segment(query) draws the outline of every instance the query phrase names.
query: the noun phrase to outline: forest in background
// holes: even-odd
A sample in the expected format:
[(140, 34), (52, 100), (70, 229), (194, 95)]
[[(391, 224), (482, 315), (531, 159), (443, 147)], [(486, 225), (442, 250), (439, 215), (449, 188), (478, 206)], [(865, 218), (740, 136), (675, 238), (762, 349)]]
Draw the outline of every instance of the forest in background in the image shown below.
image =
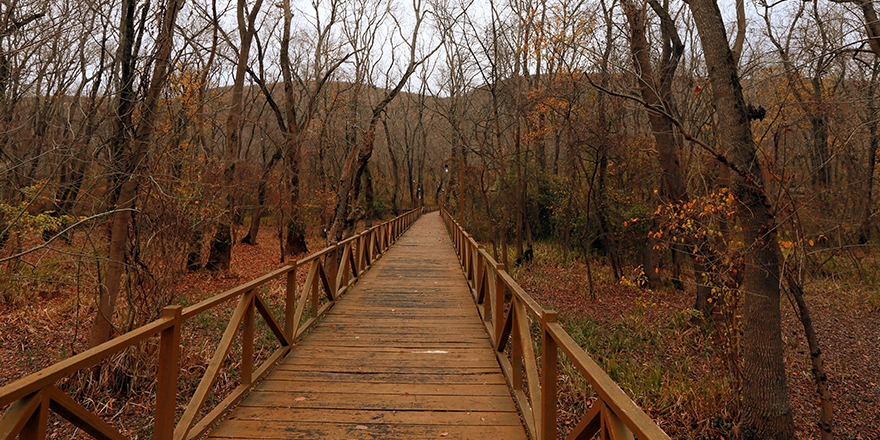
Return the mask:
[[(841, 290), (856, 295), (875, 323), (880, 305), (877, 276), (876, 166), (880, 70), (880, 26), (871, 0), (736, 2), (723, 18), (714, 1), (624, 0), (519, 0), (476, 2), (389, 2), (373, 0), (295, 2), (87, 0), (61, 2), (26, 0), (0, 3), (0, 305), (5, 310), (26, 309), (59, 292), (71, 299), (68, 306), (89, 311), (88, 338), (69, 350), (76, 353), (150, 321), (178, 297), (175, 287), (182, 276), (205, 269), (219, 277), (231, 269), (233, 248), (256, 245), (259, 237), (271, 237), (283, 261), (351, 235), (358, 228), (418, 206), (443, 205), (508, 267), (523, 271), (550, 260), (578, 270), (577, 294), (586, 302), (608, 297), (616, 285), (669, 293), (713, 343), (714, 367), (728, 378), (733, 401), (694, 426), (694, 434), (789, 439), (794, 431), (784, 355), (782, 308), (793, 310), (807, 347), (802, 355), (814, 380), (815, 434), (830, 439), (833, 425), (833, 400), (818, 333), (809, 306)], [(650, 411), (655, 417), (676, 419), (669, 406)]]

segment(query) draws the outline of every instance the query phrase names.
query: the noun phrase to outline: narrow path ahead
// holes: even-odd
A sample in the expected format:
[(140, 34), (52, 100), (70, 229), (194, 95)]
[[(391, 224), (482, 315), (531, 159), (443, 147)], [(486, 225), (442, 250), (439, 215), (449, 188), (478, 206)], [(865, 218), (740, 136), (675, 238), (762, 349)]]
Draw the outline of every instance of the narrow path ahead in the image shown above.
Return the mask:
[(429, 439), (433, 438), (526, 439), (525, 432), (487, 335), (477, 313), (448, 236), (437, 213), (425, 215), (372, 267), (309, 335), (238, 406), (227, 420), (210, 433), (209, 438), (296, 439), (373, 438)]

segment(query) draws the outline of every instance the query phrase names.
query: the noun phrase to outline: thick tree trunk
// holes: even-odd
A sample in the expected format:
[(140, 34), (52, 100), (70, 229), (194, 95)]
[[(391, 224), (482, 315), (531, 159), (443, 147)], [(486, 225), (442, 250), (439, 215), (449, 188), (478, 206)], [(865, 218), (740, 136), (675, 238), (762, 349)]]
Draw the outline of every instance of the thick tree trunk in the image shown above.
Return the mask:
[[(858, 5), (862, 9), (868, 42), (871, 49), (880, 58), (880, 22), (874, 8), (874, 4), (872, 0), (849, 0)], [(834, 1), (841, 1), (839, 0), (831, 0)]]
[(720, 11), (715, 0), (690, 0), (690, 6), (703, 49), (713, 93), (713, 100), (717, 113), (720, 142), (719, 157), (727, 162), (735, 170), (733, 192), (739, 205), (738, 220), (742, 228), (742, 240), (750, 250), (745, 257), (745, 274), (741, 289), (744, 295), (742, 420), (739, 429), (739, 437), (747, 439), (794, 439), (794, 427), (783, 360), (780, 307), (780, 273), (778, 244), (771, 204), (764, 191), (760, 164), (758, 160), (749, 118), (733, 56), (730, 49)]
[(350, 215), (351, 204), (357, 202), (353, 197), (353, 192), (355, 191), (364, 168), (371, 157), (374, 145), (375, 125), (371, 125), (364, 134), (362, 143), (351, 150), (341, 172), (337, 188), (337, 200), (334, 212), (334, 219), (328, 234), (328, 240), (337, 242), (342, 240), (346, 229), (346, 222)]
[(516, 262), (520, 262), (524, 255), (523, 235), (525, 208), (525, 194), (523, 178), (521, 152), (521, 132), (520, 123), (517, 119), (514, 137), (515, 151), (514, 153), (515, 157), (516, 182), (515, 189), (516, 222), (515, 239)]
[(872, 236), (875, 222), (873, 219), (873, 195), (874, 175), (877, 159), (877, 149), (880, 148), (880, 133), (877, 128), (875, 122), (871, 122), (868, 155), (866, 163), (865, 186), (865, 195), (863, 216), (863, 220), (860, 229), (860, 233), (859, 242), (863, 244), (870, 243)]

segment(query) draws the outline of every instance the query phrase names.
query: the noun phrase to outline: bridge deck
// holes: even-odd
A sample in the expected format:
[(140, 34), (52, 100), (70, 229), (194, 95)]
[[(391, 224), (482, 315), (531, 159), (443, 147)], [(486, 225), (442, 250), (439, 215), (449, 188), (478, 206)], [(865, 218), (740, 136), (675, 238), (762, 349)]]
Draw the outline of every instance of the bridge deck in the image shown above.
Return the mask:
[(285, 438), (527, 438), (487, 335), (474, 306), (468, 288), (439, 215), (430, 213), (418, 221), (362, 278), (309, 335), (238, 406), (208, 437), (213, 439), (244, 438), (274, 439)]

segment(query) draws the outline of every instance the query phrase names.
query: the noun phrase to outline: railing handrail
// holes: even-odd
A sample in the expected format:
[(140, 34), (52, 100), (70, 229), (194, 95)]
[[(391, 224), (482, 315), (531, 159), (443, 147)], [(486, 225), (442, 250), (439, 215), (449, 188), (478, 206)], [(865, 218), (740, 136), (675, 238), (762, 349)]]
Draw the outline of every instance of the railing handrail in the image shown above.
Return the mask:
[[(513, 388), (515, 400), (523, 413), (526, 427), (533, 438), (547, 440), (556, 438), (557, 382), (559, 349), (565, 355), (596, 392), (599, 398), (570, 433), (568, 438), (589, 438), (603, 430), (609, 438), (669, 439), (668, 435), (640, 408), (576, 342), (556, 320), (556, 311), (545, 309), (536, 301), (510, 276), (505, 267), (488, 254), (445, 209), (441, 209), (441, 214), (461, 262), (461, 266), (471, 288), (474, 299), (490, 335), (500, 364), (509, 384)], [(542, 373), (539, 378), (533, 343), (529, 330), (528, 315), (532, 315), (540, 325), (542, 353), (558, 353), (552, 357), (541, 356)], [(505, 292), (510, 292), (510, 303), (505, 303)], [(511, 348), (510, 360), (505, 352), (509, 344)], [(524, 385), (530, 394), (525, 394)]]
[[(102, 438), (122, 438), (116, 430), (72, 400), (54, 386), (57, 381), (76, 372), (96, 365), (108, 357), (147, 339), (160, 335), (159, 368), (154, 438), (175, 438), (192, 438), (203, 432), (221, 415), (279, 360), (289, 352), (291, 346), (325, 314), (342, 294), (355, 283), (358, 279), (423, 212), (423, 208), (415, 208), (395, 218), (379, 224), (246, 283), (184, 308), (176, 304), (163, 309), (162, 317), (104, 343), (41, 370), (0, 387), (0, 408), (9, 407), (0, 417), (0, 438), (13, 438), (20, 433), (21, 438), (45, 437), (48, 405), (84, 431)], [(253, 318), (256, 311), (260, 313), (282, 346), (254, 371), (253, 361), (243, 358), (241, 385), (198, 423), (194, 419), (203, 402), (194, 405), (192, 400), (176, 428), (174, 422), (181, 325), (190, 318), (237, 298), (241, 300), (214, 355), (222, 362), (239, 327), (243, 325), (242, 352), (253, 349)], [(284, 329), (279, 324), (256, 292), (256, 288), (287, 275)], [(297, 268), (311, 262), (312, 266), (298, 301), (295, 275)], [(207, 378), (207, 372), (194, 396), (194, 401), (202, 388), (211, 389), (215, 377)], [(300, 326), (299, 322), (305, 315), (305, 305), (310, 299), (312, 305), (310, 318)], [(320, 284), (330, 301), (318, 308)], [(252, 334), (249, 343), (244, 332)]]

